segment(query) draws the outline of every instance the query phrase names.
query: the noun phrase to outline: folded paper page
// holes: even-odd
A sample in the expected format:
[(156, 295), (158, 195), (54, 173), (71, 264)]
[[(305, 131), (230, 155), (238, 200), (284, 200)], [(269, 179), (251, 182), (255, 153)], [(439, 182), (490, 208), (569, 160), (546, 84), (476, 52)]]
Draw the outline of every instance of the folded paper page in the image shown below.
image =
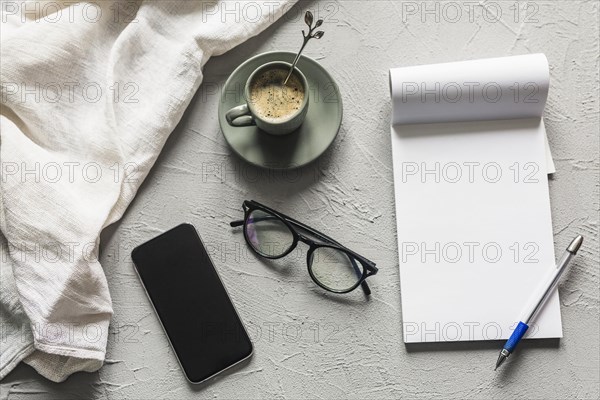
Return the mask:
[[(515, 328), (521, 310), (544, 277), (555, 266), (547, 174), (548, 170), (544, 126), (542, 118), (549, 87), (548, 63), (542, 54), (396, 69), (390, 73), (393, 110), (392, 137), (404, 337), (405, 343), (507, 339)], [(538, 338), (562, 337), (558, 297), (556, 293), (547, 304), (528, 336)]]
[[(528, 55), (399, 68), (390, 71), (390, 82), (393, 110), (391, 125), (465, 121), (526, 118), (530, 117), (541, 118), (549, 91), (549, 70), (546, 57), (542, 54)], [(546, 135), (544, 135), (546, 155), (546, 171), (554, 174), (555, 168)]]

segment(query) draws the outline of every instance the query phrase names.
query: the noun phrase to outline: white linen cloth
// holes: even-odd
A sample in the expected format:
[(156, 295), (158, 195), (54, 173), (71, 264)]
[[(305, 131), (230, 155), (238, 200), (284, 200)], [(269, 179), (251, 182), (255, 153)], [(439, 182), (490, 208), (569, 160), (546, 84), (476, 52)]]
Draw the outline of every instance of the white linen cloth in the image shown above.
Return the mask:
[(0, 380), (22, 360), (48, 379), (59, 383), (76, 371), (96, 371), (104, 361), (112, 307), (106, 279), (98, 259), (99, 232), (122, 216), (202, 81), (202, 68), (211, 56), (221, 54), (260, 32), (284, 14), (296, 0), (242, 1), (113, 1), (79, 2), (2, 0), (0, 51), (2, 109), (0, 113), (0, 245), (1, 269), (0, 322), (2, 326), (0, 361)]

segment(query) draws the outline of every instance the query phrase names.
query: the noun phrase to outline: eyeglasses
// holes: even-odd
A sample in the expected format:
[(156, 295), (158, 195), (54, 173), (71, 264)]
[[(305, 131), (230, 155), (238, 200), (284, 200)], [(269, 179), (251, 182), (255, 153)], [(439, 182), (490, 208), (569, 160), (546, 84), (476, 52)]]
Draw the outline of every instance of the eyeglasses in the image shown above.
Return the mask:
[(350, 292), (361, 286), (366, 295), (370, 295), (371, 291), (366, 281), (368, 277), (376, 274), (378, 270), (375, 263), (341, 245), (333, 239), (310, 227), (285, 215), (254, 201), (244, 201), (243, 206), (245, 216), (243, 221), (237, 221), (230, 223), (231, 227), (244, 227), (244, 236), (247, 243), (256, 254), (262, 257), (273, 260), (283, 258), (291, 253), (297, 246), (300, 241), (310, 246), (307, 256), (308, 272), (315, 283), (327, 291), (341, 294)]

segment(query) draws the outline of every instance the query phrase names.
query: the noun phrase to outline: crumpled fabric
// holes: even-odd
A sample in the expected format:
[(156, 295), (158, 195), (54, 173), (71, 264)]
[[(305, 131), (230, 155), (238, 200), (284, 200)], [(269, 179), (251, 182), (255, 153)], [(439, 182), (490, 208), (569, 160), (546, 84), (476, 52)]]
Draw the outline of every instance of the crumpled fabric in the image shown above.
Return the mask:
[(195, 1), (171, 0), (70, 2), (1, 0), (0, 68), (1, 87), (0, 134), (0, 261), (1, 265), (0, 320), (1, 325), (0, 380), (22, 361), (32, 366), (44, 377), (59, 383), (76, 371), (95, 371), (101, 367), (105, 356), (112, 305), (105, 275), (98, 259), (99, 235), (103, 229), (121, 218), (202, 81), (202, 68), (211, 56), (222, 54), (263, 30), (289, 10), (296, 0), (252, 1)]

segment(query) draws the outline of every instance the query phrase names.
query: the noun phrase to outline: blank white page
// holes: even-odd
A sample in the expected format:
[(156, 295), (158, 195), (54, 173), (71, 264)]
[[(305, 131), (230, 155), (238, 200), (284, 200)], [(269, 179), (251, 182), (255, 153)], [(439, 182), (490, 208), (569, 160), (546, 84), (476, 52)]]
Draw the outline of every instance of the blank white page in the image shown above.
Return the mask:
[[(545, 277), (555, 265), (546, 162), (545, 131), (542, 118), (534, 116), (530, 118), (412, 124), (397, 124), (392, 126), (392, 141), (401, 286), (404, 339), (406, 343), (469, 340), (491, 340), (508, 338)], [(543, 338), (562, 337), (562, 331), (558, 295), (554, 294), (530, 328), (527, 337)]]

